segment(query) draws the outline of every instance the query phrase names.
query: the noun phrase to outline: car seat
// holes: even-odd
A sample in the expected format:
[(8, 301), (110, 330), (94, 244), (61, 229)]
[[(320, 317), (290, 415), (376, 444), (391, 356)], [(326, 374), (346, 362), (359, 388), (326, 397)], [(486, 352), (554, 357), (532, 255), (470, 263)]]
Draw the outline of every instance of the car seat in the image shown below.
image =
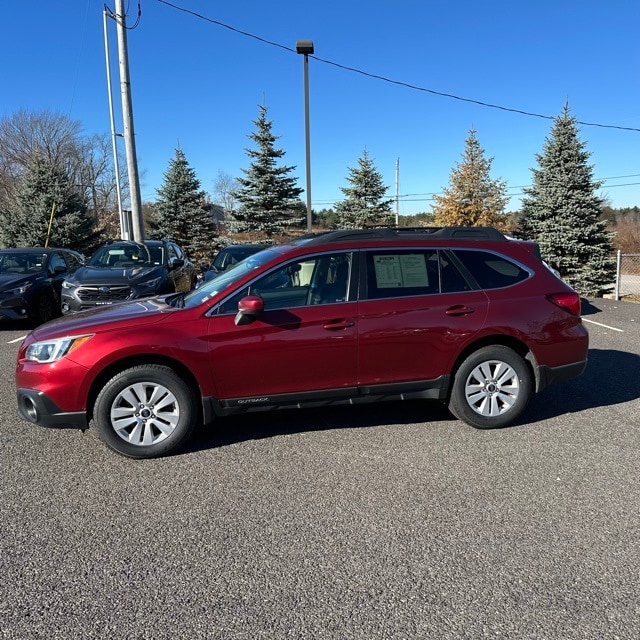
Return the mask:
[(346, 301), (349, 275), (349, 263), (346, 259), (336, 265), (333, 282), (325, 285), (321, 289), (318, 304), (326, 304)]

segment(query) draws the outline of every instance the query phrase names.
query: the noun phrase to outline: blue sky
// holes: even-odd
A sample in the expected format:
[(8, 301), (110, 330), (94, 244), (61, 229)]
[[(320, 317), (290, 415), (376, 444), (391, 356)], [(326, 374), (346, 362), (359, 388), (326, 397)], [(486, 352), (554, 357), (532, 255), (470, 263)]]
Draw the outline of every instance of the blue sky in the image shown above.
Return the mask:
[[(303, 57), (294, 52), (297, 39), (313, 39), (316, 55), (309, 60), (312, 194), (313, 209), (328, 208), (341, 198), (347, 175), (366, 148), (394, 198), (397, 160), (401, 215), (431, 210), (431, 196), (448, 185), (451, 169), (460, 161), (466, 138), (472, 126), (488, 158), (493, 158), (491, 177), (506, 180), (512, 198), (509, 208), (517, 210), (522, 187), (531, 183), (531, 173), (553, 121), (438, 95), (431, 91), (551, 117), (559, 115), (566, 100), (578, 121), (640, 129), (640, 49), (638, 39), (640, 4), (637, 0), (486, 0), (376, 0), (268, 1), (140, 0), (140, 24), (127, 34), (135, 131), (143, 200), (153, 200), (177, 146), (182, 148), (206, 191), (212, 193), (218, 171), (239, 177), (250, 162), (245, 151), (261, 104), (265, 105), (287, 165), (295, 165), (300, 187), (305, 188)], [(110, 131), (106, 82), (102, 0), (73, 0), (65, 3), (36, 1), (4, 3), (0, 58), (2, 62), (0, 118), (21, 109), (57, 111), (81, 122), (86, 135)], [(581, 125), (580, 135), (591, 155), (595, 178), (606, 181), (600, 193), (615, 207), (640, 205), (640, 131)], [(108, 21), (118, 127), (121, 132), (115, 23)], [(135, 24), (138, 0), (127, 0), (129, 26)], [(175, 7), (203, 15), (205, 20)]]

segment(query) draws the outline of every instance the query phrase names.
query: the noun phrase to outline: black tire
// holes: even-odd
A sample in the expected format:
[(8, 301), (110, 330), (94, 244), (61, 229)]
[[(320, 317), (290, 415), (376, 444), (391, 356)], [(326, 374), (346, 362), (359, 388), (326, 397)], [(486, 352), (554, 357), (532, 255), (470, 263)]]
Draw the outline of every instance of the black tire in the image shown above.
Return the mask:
[(533, 392), (533, 382), (531, 370), (523, 358), (510, 348), (500, 345), (494, 345), (481, 348), (466, 358), (455, 374), (449, 406), (452, 413), (459, 419), (476, 428), (483, 429), (501, 428), (512, 424), (525, 408)]
[(44, 293), (37, 301), (36, 315), (38, 324), (42, 324), (52, 319), (56, 316), (54, 302), (50, 295)]
[(196, 400), (190, 387), (169, 367), (157, 365), (134, 366), (117, 374), (99, 392), (94, 408), (93, 419), (100, 438), (112, 449), (121, 455), (133, 458), (155, 458), (172, 453), (187, 440), (195, 427), (197, 418)]

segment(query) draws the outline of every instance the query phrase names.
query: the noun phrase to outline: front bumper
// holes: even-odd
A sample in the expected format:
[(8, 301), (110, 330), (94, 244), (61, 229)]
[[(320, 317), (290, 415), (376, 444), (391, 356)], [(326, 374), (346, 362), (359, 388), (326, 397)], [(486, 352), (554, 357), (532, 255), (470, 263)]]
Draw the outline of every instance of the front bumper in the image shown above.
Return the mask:
[(113, 286), (103, 288), (110, 289), (111, 292), (117, 290), (115, 294), (108, 292), (100, 292), (98, 287), (92, 286), (85, 286), (82, 298), (76, 293), (72, 295), (64, 291), (61, 298), (61, 310), (63, 315), (71, 315), (79, 312), (106, 306), (111, 306), (124, 303), (143, 298), (154, 297), (163, 293), (169, 293), (169, 291), (160, 290), (142, 289), (134, 287), (119, 287)]
[(0, 300), (0, 319), (14, 320), (15, 321), (29, 319), (31, 315), (29, 306), (23, 298), (14, 296)]
[(62, 294), (61, 298), (61, 310), (63, 315), (67, 315), (74, 314), (79, 312), (104, 306), (111, 306), (119, 303), (128, 302), (136, 297), (134, 292), (127, 288), (127, 292), (120, 295), (112, 297), (108, 294), (100, 295), (99, 294), (88, 296), (84, 300), (75, 295)]
[(87, 417), (85, 412), (64, 412), (45, 394), (37, 390), (19, 388), (17, 391), (17, 412), (19, 417), (26, 421), (46, 427), (71, 428), (86, 429), (88, 426)]

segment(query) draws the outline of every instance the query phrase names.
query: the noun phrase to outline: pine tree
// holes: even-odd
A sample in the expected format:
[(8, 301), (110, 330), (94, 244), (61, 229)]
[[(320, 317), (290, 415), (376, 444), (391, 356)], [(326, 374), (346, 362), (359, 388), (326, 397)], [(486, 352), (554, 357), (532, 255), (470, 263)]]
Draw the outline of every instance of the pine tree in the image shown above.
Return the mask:
[(354, 229), (377, 225), (388, 225), (393, 223), (392, 206), (393, 199), (383, 199), (388, 187), (383, 184), (382, 176), (375, 167), (365, 148), (362, 155), (358, 160), (358, 166), (349, 168), (349, 175), (346, 179), (352, 186), (340, 188), (346, 197), (335, 205), (335, 217), (334, 224), (335, 228)]
[(524, 189), (526, 196), (522, 202), (519, 235), (537, 241), (545, 261), (560, 273), (562, 277), (584, 297), (598, 297), (608, 290), (615, 279), (615, 261), (613, 257), (612, 236), (606, 229), (606, 223), (600, 219), (603, 209), (603, 200), (594, 193), (603, 183), (593, 179), (593, 167), (587, 163), (591, 153), (585, 150), (585, 143), (580, 140), (576, 120), (569, 112), (569, 108), (566, 104), (562, 113), (554, 121), (550, 136), (546, 139), (542, 153), (536, 155), (539, 168), (532, 169), (533, 177), (532, 186)]
[(207, 194), (200, 189), (201, 184), (194, 169), (190, 167), (183, 151), (178, 148), (175, 152), (175, 157), (171, 159), (161, 187), (157, 189), (158, 198), (154, 206), (157, 228), (154, 232), (155, 237), (161, 238), (168, 237), (172, 238), (185, 249), (190, 257), (195, 260), (209, 259), (216, 245), (216, 233), (211, 212), (211, 205), (208, 201)]
[(13, 204), (0, 218), (0, 242), (5, 246), (57, 246), (84, 250), (91, 239), (93, 231), (93, 224), (86, 214), (87, 208), (84, 195), (79, 193), (62, 168), (45, 160), (41, 155), (35, 154), (30, 160), (18, 186)]
[(289, 174), (297, 167), (293, 166), (277, 166), (277, 161), (285, 155), (284, 151), (275, 147), (275, 142), (279, 138), (272, 133), (272, 121), (267, 120), (267, 106), (260, 106), (259, 118), (254, 121), (257, 130), (248, 136), (257, 144), (255, 149), (244, 149), (251, 160), (249, 169), (242, 169), (244, 176), (237, 179), (239, 185), (232, 194), (239, 205), (227, 222), (228, 233), (252, 233), (270, 238), (283, 232), (287, 227), (299, 226), (302, 222), (301, 212), (304, 206), (299, 197), (303, 190), (296, 186), (297, 178)]
[(510, 225), (507, 217), (503, 216), (508, 199), (506, 183), (499, 179), (491, 179), (490, 172), (493, 158), (485, 158), (485, 153), (476, 136), (476, 131), (472, 128), (466, 141), (462, 159), (450, 173), (450, 187), (443, 189), (444, 195), (434, 195), (435, 204), (433, 210), (435, 217), (435, 224), (439, 226), (489, 226), (504, 230)]

